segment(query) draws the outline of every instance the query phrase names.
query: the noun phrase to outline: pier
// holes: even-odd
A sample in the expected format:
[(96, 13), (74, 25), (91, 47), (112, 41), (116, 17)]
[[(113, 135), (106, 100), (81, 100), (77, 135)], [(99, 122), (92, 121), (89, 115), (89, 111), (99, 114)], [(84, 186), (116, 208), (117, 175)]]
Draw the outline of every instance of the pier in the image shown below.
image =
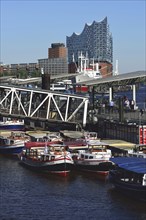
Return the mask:
[[(100, 137), (105, 138), (110, 138), (121, 139), (135, 143), (146, 143), (145, 137), (146, 113), (145, 105), (143, 109), (141, 109), (137, 106), (136, 93), (136, 89), (139, 84), (146, 81), (146, 71), (139, 71), (131, 73), (117, 75), (96, 80), (91, 80), (85, 83), (89, 88), (89, 90), (92, 95), (82, 94), (65, 94), (61, 92), (54, 92), (47, 89), (29, 89), (21, 86), (21, 80), (19, 81), (20, 85), (10, 85), (8, 86), (1, 83), (0, 88), (0, 116), (4, 117), (21, 118), (25, 120), (26, 124), (30, 127), (42, 127), (42, 129), (49, 129), (50, 127), (58, 129), (62, 126), (68, 129), (84, 129), (97, 131)], [(125, 87), (129, 85), (132, 89), (132, 94), (134, 102), (134, 108), (129, 110), (123, 107), (123, 100), (119, 98), (118, 102), (111, 111), (110, 106), (101, 105), (104, 103), (97, 104), (95, 100), (96, 95), (102, 94), (103, 96), (108, 92), (108, 102), (112, 101), (113, 95), (119, 87)], [(23, 85), (25, 83), (23, 79)], [(27, 80), (25, 84), (28, 84)]]

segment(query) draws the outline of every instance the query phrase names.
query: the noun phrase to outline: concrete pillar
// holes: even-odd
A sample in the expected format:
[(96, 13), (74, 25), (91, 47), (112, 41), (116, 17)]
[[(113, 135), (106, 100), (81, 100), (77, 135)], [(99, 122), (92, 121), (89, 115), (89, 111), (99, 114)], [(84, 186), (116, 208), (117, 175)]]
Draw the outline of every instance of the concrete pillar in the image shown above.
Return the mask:
[[(50, 90), (50, 74), (46, 74), (42, 73), (42, 89), (46, 90)], [(47, 104), (49, 103), (45, 102), (42, 107), (43, 109), (49, 105)], [(42, 94), (42, 102), (46, 96), (47, 95)]]
[(134, 107), (135, 110), (136, 102), (136, 85), (134, 85), (136, 84), (132, 85), (133, 95)]
[(111, 102), (113, 98), (112, 86), (111, 88), (110, 86), (109, 91), (109, 102)]
[(87, 99), (84, 104), (84, 108), (83, 117), (83, 127), (87, 126), (86, 125), (87, 119), (88, 105), (88, 99)]
[(93, 85), (92, 94), (92, 98), (93, 108), (92, 108), (94, 111), (95, 105), (94, 96), (95, 92), (94, 87)]
[(42, 89), (49, 90), (50, 90), (50, 74), (42, 74)]
[(119, 99), (119, 122), (123, 122), (124, 118), (124, 113), (123, 100), (120, 96)]

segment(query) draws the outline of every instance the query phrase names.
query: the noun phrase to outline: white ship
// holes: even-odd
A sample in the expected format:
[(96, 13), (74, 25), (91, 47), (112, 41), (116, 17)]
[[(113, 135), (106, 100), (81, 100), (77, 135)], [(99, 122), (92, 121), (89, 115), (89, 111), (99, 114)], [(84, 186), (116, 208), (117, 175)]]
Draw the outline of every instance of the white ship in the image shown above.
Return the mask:
[[(86, 55), (86, 57), (82, 55), (82, 51), (80, 55), (78, 58), (79, 67), (78, 67), (77, 71), (78, 75), (76, 77), (76, 83), (82, 83), (86, 82), (85, 83), (90, 80), (95, 79), (102, 78), (102, 76), (99, 70), (99, 65), (98, 63), (94, 63), (94, 58), (92, 62), (92, 63), (93, 64), (89, 63), (89, 59), (88, 59)], [(90, 65), (91, 66), (93, 67), (91, 69)]]

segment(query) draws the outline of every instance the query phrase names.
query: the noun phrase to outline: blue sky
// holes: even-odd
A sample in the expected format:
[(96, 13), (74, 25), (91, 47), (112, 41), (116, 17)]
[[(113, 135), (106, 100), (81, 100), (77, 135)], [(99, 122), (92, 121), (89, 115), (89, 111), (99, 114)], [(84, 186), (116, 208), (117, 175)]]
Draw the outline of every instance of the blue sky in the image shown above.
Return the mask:
[(0, 26), (1, 30), (0, 39), (0, 61), (5, 64), (20, 63), (25, 63), (37, 62), (38, 59), (47, 58), (48, 54), (48, 48), (51, 47), (51, 43), (66, 43), (66, 36), (71, 36), (73, 32), (81, 33), (86, 23), (90, 24), (94, 21), (101, 21), (107, 16), (110, 28), (113, 38), (113, 57), (114, 59), (113, 64), (115, 70), (115, 61), (118, 60), (119, 64), (119, 73), (126, 73), (139, 70), (146, 70), (146, 1), (144, 0), (119, 0), (109, 1), (111, 0), (103, 1), (93, 0), (80, 1), (76, 0), (72, 1), (63, 1), (61, 0), (47, 1), (39, 0), (41, 1), (19, 0), (15, 1), (11, 0), (0, 0), (0, 11), (1, 15), (0, 20)]

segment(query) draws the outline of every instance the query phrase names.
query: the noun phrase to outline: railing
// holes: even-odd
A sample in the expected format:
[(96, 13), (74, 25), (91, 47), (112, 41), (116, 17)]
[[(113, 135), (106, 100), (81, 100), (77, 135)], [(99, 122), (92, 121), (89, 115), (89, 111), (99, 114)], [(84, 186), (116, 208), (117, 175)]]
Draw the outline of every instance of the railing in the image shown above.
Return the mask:
[[(42, 120), (60, 121), (66, 123), (71, 122), (75, 122), (75, 118), (82, 113), (82, 123), (83, 127), (86, 126), (87, 113), (88, 105), (88, 98), (78, 95), (68, 94), (64, 94), (57, 92), (53, 92), (44, 90), (30, 89), (26, 89), (18, 87), (4, 86), (0, 86), (0, 114), (4, 116), (15, 116), (15, 117), (19, 116), (22, 118), (26, 118)], [(66, 99), (62, 101), (62, 99)]]
[(123, 108), (122, 114), (122, 118), (121, 118), (120, 113), (120, 111), (118, 107), (113, 107), (113, 109), (111, 109), (108, 107), (103, 107), (101, 106), (97, 108), (94, 108), (94, 110), (90, 110), (88, 113), (88, 115), (89, 121), (93, 121), (94, 122), (98, 121), (98, 118), (101, 118), (109, 120), (120, 121), (122, 119), (122, 122), (132, 123), (141, 124), (146, 124), (146, 112), (145, 103), (137, 103), (137, 106), (142, 106), (145, 108), (139, 108), (139, 107), (134, 110)]
[(143, 103), (141, 102), (139, 103), (137, 103), (138, 109), (144, 109), (142, 110), (146, 111), (146, 102)]

